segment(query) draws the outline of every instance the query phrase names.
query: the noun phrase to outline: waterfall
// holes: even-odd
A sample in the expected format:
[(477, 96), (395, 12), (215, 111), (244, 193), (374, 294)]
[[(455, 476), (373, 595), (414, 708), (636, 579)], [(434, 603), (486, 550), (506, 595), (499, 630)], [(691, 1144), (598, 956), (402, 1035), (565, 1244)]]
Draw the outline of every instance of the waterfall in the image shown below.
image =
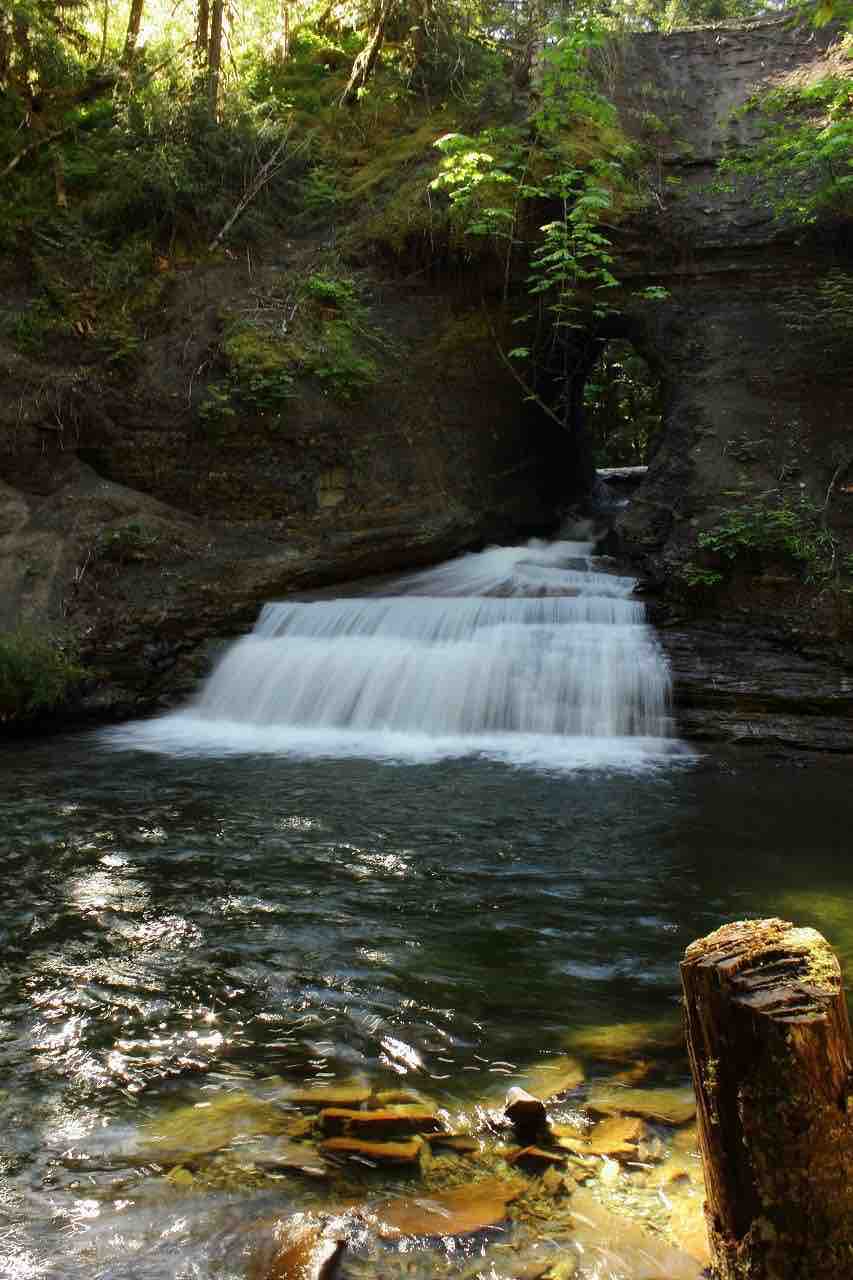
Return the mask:
[(168, 750), (275, 750), (298, 754), (371, 755), (424, 759), (480, 753), (524, 763), (566, 765), (635, 763), (672, 750), (669, 670), (640, 602), (633, 598), (634, 579), (602, 571), (589, 542), (534, 540), (523, 546), (491, 548), (350, 596), (266, 604), (252, 633), (229, 647), (191, 708), (118, 733), (124, 743), (130, 729), (136, 745)]

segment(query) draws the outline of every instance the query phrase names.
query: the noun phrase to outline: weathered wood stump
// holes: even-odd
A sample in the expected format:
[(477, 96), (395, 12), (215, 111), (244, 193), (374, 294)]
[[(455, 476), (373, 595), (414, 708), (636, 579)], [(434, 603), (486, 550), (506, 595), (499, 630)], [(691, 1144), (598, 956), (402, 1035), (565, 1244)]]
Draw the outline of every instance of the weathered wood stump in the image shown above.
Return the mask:
[(687, 1041), (698, 1105), (698, 1125), (707, 1197), (705, 1209), (715, 1270), (721, 1280), (853, 1280), (853, 1102), (850, 1097), (853, 1045), (838, 961), (819, 932), (776, 919), (732, 923), (688, 946), (681, 968), (686, 1004)]

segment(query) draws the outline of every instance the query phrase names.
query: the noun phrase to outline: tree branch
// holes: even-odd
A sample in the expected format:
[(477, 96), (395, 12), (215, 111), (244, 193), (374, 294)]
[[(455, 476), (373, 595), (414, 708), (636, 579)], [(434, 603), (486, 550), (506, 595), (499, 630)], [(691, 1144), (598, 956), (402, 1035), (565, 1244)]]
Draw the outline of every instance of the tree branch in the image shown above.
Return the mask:
[(572, 435), (571, 429), (528, 383), (522, 376), (504, 351), (500, 343), (488, 312), (484, 305), (483, 312), (497, 351), (501, 360), (513, 378), (525, 392), (527, 398), (535, 402), (549, 418), (553, 420), (560, 428)]

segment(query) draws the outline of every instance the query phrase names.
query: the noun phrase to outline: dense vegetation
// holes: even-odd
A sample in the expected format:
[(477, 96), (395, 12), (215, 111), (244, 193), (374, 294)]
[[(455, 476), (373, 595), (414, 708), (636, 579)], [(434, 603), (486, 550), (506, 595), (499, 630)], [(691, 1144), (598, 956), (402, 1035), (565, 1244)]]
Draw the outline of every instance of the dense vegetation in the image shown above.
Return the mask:
[[(0, 210), (0, 253), (25, 264), (40, 292), (38, 306), (5, 322), (19, 346), (38, 345), (48, 331), (91, 337), (106, 361), (118, 366), (134, 357), (144, 316), (156, 306), (170, 265), (209, 253), (236, 251), (279, 228), (338, 227), (344, 257), (369, 245), (391, 255), (480, 258), (509, 286), (511, 265), (527, 271), (530, 301), (512, 357), (520, 383), (566, 426), (571, 409), (555, 395), (575, 357), (563, 336), (584, 316), (604, 315), (618, 303), (608, 229), (647, 196), (638, 177), (644, 157), (622, 134), (607, 95), (607, 66), (624, 32), (748, 16), (762, 9), (761, 0), (595, 0), (572, 6), (529, 0), (246, 0), (241, 6), (210, 0), (16, 0), (0, 14), (0, 169), (5, 189)], [(751, 166), (780, 212), (807, 220), (821, 204), (847, 205), (853, 193), (852, 81), (842, 59), (829, 81), (780, 93), (766, 104), (777, 124)], [(648, 399), (643, 377), (630, 389), (634, 360), (603, 360), (595, 377), (610, 410)], [(353, 368), (339, 383), (345, 396), (371, 383), (375, 369), (369, 349), (351, 351), (353, 310), (332, 336)], [(288, 385), (255, 368), (255, 392), (284, 398)], [(233, 389), (227, 376), (212, 398), (210, 414), (227, 413)], [(605, 461), (645, 457), (645, 426), (620, 459), (601, 447)], [(789, 180), (806, 172), (813, 178), (805, 188)], [(334, 281), (334, 263), (322, 267)]]
[(84, 677), (84, 672), (75, 660), (75, 653), (67, 638), (22, 629), (17, 632), (0, 636), (0, 724), (24, 721), (54, 710), (65, 702)]

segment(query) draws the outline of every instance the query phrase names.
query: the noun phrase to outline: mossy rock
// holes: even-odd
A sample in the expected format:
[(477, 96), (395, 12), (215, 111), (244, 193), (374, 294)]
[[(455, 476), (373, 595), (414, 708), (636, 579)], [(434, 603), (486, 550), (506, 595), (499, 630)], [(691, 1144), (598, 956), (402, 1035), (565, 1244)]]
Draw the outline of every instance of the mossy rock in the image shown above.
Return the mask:
[(149, 1122), (142, 1131), (142, 1148), (145, 1155), (164, 1163), (181, 1164), (225, 1148), (236, 1140), (263, 1135), (286, 1134), (290, 1119), (284, 1110), (272, 1103), (263, 1101), (243, 1092), (227, 1092), (210, 1100), (178, 1108)]

